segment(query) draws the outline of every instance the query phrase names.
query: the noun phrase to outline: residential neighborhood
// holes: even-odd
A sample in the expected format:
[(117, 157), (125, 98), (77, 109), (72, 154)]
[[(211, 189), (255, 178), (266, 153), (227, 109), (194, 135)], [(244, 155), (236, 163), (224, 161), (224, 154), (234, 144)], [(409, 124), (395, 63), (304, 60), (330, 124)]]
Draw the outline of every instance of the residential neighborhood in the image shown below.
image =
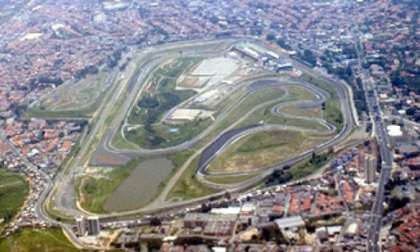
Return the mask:
[[(21, 175), (29, 186), (29, 191), (17, 213), (0, 231), (1, 238), (8, 237), (25, 228), (47, 229), (60, 227), (71, 243), (79, 248), (99, 250), (119, 249), (126, 251), (385, 251), (394, 252), (418, 251), (420, 247), (420, 8), (417, 0), (305, 0), (301, 1), (285, 0), (219, 0), (167, 0), (41, 1), (5, 0), (0, 7), (0, 168)], [(164, 137), (143, 137), (162, 142), (164, 147), (149, 150), (136, 143), (126, 141), (125, 136), (144, 128), (149, 134), (158, 132), (169, 138), (179, 133), (182, 123), (198, 123), (181, 127), (194, 130), (220, 115), (214, 110), (202, 115), (201, 107), (190, 109), (174, 109), (171, 104), (188, 104), (190, 98), (198, 104), (201, 97), (188, 96), (188, 88), (168, 89), (174, 77), (157, 65), (137, 64), (137, 54), (152, 63), (166, 54), (189, 59), (197, 60), (196, 49), (190, 49), (182, 43), (196, 42), (209, 43), (214, 50), (227, 55), (234, 55), (236, 60), (253, 60), (242, 66), (252, 66), (252, 78), (266, 72), (294, 84), (299, 77), (305, 77), (305, 85), (318, 79), (308, 73), (310, 69), (337, 86), (337, 93), (322, 90), (318, 93), (338, 99), (336, 103), (325, 101), (316, 93), (311, 95), (323, 101), (313, 111), (308, 102), (294, 113), (326, 115), (325, 106), (351, 107), (353, 129), (346, 129), (344, 116), (337, 119), (343, 126), (324, 124), (338, 134), (347, 130), (351, 136), (338, 145), (318, 151), (318, 147), (311, 147), (309, 156), (290, 164), (286, 162), (269, 173), (243, 173), (240, 178), (264, 178), (256, 183), (235, 190), (225, 184), (206, 181), (214, 195), (200, 195), (195, 198), (175, 196), (170, 207), (118, 213), (113, 211), (96, 213), (81, 208), (82, 193), (76, 192), (71, 197), (64, 193), (56, 212), (45, 206), (65, 176), (72, 176), (71, 191), (82, 183), (69, 167), (75, 159), (78, 170), (90, 165), (88, 155), (106, 151), (113, 158), (125, 151), (127, 155), (115, 161), (121, 167), (120, 160), (147, 160), (149, 153), (154, 158), (164, 154), (170, 156), (174, 165), (166, 176), (186, 177), (179, 185), (163, 178), (158, 187), (169, 195), (172, 191), (164, 190), (166, 185), (178, 186), (186, 191), (197, 186), (194, 179), (202, 179), (209, 174), (183, 173), (197, 168), (176, 162), (198, 165), (200, 156), (189, 153), (213, 146), (193, 139), (177, 144), (188, 147), (176, 152)], [(141, 77), (151, 83), (164, 80), (160, 98), (143, 108), (134, 85)], [(85, 193), (102, 200), (93, 192), (110, 190), (112, 179), (122, 181), (127, 175), (101, 164), (95, 168), (110, 168), (94, 179), (110, 180), (109, 184), (93, 185), (86, 179)], [(62, 91), (62, 86), (85, 85), (83, 105), (76, 106), (75, 92)], [(67, 200), (75, 200), (74, 207), (80, 209), (67, 215), (57, 214)], [(148, 54), (164, 45), (172, 45), (176, 48), (155, 57)], [(253, 55), (251, 43), (265, 46), (266, 53)], [(131, 116), (131, 107), (123, 102), (132, 98), (140, 112)], [(153, 128), (159, 119), (167, 116), (170, 120), (162, 124), (168, 131)], [(146, 71), (157, 70), (162, 76), (150, 82)], [(128, 116), (116, 124), (112, 118), (123, 116), (118, 106), (125, 108)], [(264, 118), (248, 128), (271, 125)], [(231, 90), (232, 81), (222, 81), (224, 90)], [(227, 98), (241, 104), (243, 97), (232, 95)], [(153, 114), (156, 108), (169, 107), (164, 114)], [(126, 124), (141, 119), (149, 122), (132, 126)], [(233, 138), (220, 145), (237, 144), (241, 141)], [(229, 132), (222, 131), (210, 137), (227, 137)], [(170, 91), (181, 93), (185, 100), (171, 96)], [(304, 169), (300, 177), (293, 173), (295, 167)], [(123, 135), (119, 139), (104, 124)], [(218, 149), (208, 161), (221, 157)], [(195, 74), (190, 81), (202, 78), (204, 74)], [(234, 111), (226, 103), (215, 105)], [(247, 113), (258, 110), (257, 106), (248, 109), (243, 105)], [(348, 92), (351, 102), (339, 96)], [(290, 121), (308, 120), (301, 115)], [(179, 64), (167, 60), (165, 67)], [(97, 148), (91, 144), (109, 141)], [(234, 44), (233, 40), (242, 40), (247, 42)], [(179, 73), (184, 74), (192, 69), (186, 68)], [(263, 113), (265, 117), (270, 111), (264, 108)], [(323, 84), (317, 83), (319, 89), (324, 88)], [(211, 55), (210, 49), (202, 54)], [(107, 117), (98, 116), (105, 111)], [(76, 157), (82, 148), (83, 155)], [(339, 85), (347, 87), (343, 92)], [(226, 173), (227, 181), (232, 174)]]

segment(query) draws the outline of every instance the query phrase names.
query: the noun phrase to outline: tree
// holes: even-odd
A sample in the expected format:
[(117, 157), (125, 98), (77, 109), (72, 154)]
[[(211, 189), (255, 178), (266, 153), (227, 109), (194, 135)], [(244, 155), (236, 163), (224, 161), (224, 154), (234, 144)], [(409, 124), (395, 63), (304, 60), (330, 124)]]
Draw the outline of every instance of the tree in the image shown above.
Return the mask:
[(317, 61), (316, 55), (310, 50), (309, 49), (305, 49), (302, 56), (303, 60), (309, 63), (311, 66), (315, 66)]
[(273, 33), (270, 33), (266, 35), (266, 40), (270, 41), (274, 41), (276, 37)]
[(161, 224), (161, 220), (157, 217), (152, 217), (150, 220), (150, 225), (153, 226), (160, 226)]

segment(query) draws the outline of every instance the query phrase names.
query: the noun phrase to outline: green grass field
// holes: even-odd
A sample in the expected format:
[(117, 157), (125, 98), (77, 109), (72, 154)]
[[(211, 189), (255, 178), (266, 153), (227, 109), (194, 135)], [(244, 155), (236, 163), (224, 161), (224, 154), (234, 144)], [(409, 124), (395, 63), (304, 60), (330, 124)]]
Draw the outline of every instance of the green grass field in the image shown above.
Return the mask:
[(328, 162), (331, 157), (330, 153), (324, 153), (326, 154), (315, 155), (310, 158), (306, 159), (291, 166), (287, 171), (279, 170), (274, 171), (265, 181), (263, 185), (267, 186), (271, 186), (280, 184), (284, 184), (291, 181), (303, 179), (313, 174), (321, 169)]
[(118, 187), (130, 174), (133, 169), (139, 164), (140, 160), (136, 159), (129, 162), (127, 165), (119, 167), (113, 168), (105, 168), (111, 171), (104, 172), (94, 177), (88, 175), (77, 178), (75, 188), (78, 194), (78, 198), (82, 207), (87, 210), (91, 212), (98, 213), (105, 213), (104, 205), (107, 199)]
[(25, 112), (24, 117), (29, 118), (43, 118), (47, 119), (54, 118), (88, 118), (93, 114), (95, 110), (93, 109), (73, 111), (49, 111), (44, 109), (38, 108), (30, 108), (26, 111)]
[(321, 154), (323, 155), (318, 155), (303, 163), (297, 164), (291, 167), (288, 172), (293, 180), (301, 179), (312, 174), (323, 166), (327, 163), (330, 157), (328, 154)]
[(121, 132), (121, 129), (117, 129), (119, 130), (117, 131), (112, 139), (112, 145), (118, 149), (133, 149), (138, 148), (138, 145), (134, 144), (134, 143), (129, 141), (124, 138)]
[(323, 141), (325, 138), (310, 136), (300, 132), (294, 131), (281, 130), (277, 131), (261, 132), (242, 138), (229, 147), (223, 153), (218, 156), (209, 164), (208, 171), (213, 173), (234, 172), (246, 172), (257, 171), (263, 168), (267, 167), (298, 154)]
[(327, 121), (335, 125), (337, 129), (337, 133), (338, 132), (342, 129), (343, 125), (343, 118), (340, 107), (340, 103), (336, 100), (333, 100), (331, 99), (326, 102), (326, 108), (324, 112), (324, 116)]
[(35, 229), (25, 228), (15, 233), (9, 237), (0, 240), (0, 251), (5, 252), (68, 252), (72, 252), (81, 251), (72, 245), (68, 240), (60, 229)]
[(326, 105), (324, 113), (324, 116), (327, 121), (333, 124), (337, 127), (337, 131), (341, 130), (343, 126), (343, 118), (342, 116), (340, 102), (336, 91), (333, 86), (328, 84), (324, 79), (320, 78), (315, 78), (311, 76), (304, 72), (301, 78), (321, 88), (326, 91), (330, 94), (330, 98), (326, 101)]
[(272, 106), (266, 107), (258, 110), (236, 127), (243, 127), (253, 125), (258, 122), (262, 121), (266, 124), (272, 124), (289, 126), (293, 126), (301, 128), (310, 130), (315, 129), (321, 132), (326, 130), (326, 127), (318, 122), (318, 121), (306, 119), (295, 118), (278, 115), (272, 115), (270, 111)]
[[(198, 120), (187, 123), (177, 125), (157, 124), (152, 126), (153, 131), (155, 134), (153, 135), (143, 127), (139, 127), (133, 130), (125, 132), (126, 138), (132, 140), (139, 145), (150, 149), (160, 147), (158, 148), (173, 146), (181, 143), (185, 141), (189, 140), (200, 133), (204, 129), (208, 127), (211, 123), (210, 118), (205, 120)], [(120, 141), (118, 146), (122, 146), (131, 147), (124, 143), (128, 141)], [(176, 132), (171, 132), (171, 129), (176, 129)]]
[(221, 184), (225, 185), (234, 184), (238, 183), (243, 182), (255, 176), (255, 175), (251, 174), (253, 175), (232, 176), (219, 176), (215, 177), (207, 176), (205, 178), (207, 181), (212, 182), (217, 184)]
[(179, 179), (171, 190), (168, 196), (167, 200), (187, 200), (201, 197), (209, 195), (214, 193), (219, 192), (219, 190), (205, 186), (198, 181), (195, 176), (196, 166), (199, 158), (195, 158), (191, 163)]
[[(0, 219), (3, 219), (5, 224), (12, 219), (22, 205), (29, 191), (29, 186), (23, 177), (15, 173), (6, 170), (2, 168), (0, 170)], [(2, 226), (0, 223), (0, 227)]]
[(171, 178), (177, 171), (177, 170), (181, 168), (182, 166), (194, 152), (190, 149), (188, 149), (186, 150), (180, 151), (166, 157), (172, 162), (172, 163), (174, 167), (173, 168), (170, 174), (159, 186), (159, 193), (164, 189), (167, 183)]
[(318, 108), (305, 108), (305, 109), (294, 106), (290, 106), (283, 109), (281, 111), (289, 115), (294, 115), (299, 116), (310, 117), (321, 118), (321, 110), (318, 106)]
[[(233, 124), (241, 120), (241, 118), (254, 108), (257, 105), (261, 103), (261, 101), (267, 102), (268, 101), (273, 101), (273, 103), (282, 101), (287, 98), (283, 96), (284, 94), (284, 90), (277, 88), (272, 88), (268, 87), (270, 88), (261, 89), (253, 93), (245, 98), (241, 104), (233, 109), (223, 120), (219, 121), (217, 125), (213, 131), (205, 138), (203, 142), (209, 141), (215, 136), (228, 127)], [(245, 121), (246, 121), (256, 113), (255, 111), (254, 113), (243, 119)], [(251, 124), (259, 123), (259, 120), (253, 120)], [(239, 101), (232, 100), (232, 102), (237, 102)]]

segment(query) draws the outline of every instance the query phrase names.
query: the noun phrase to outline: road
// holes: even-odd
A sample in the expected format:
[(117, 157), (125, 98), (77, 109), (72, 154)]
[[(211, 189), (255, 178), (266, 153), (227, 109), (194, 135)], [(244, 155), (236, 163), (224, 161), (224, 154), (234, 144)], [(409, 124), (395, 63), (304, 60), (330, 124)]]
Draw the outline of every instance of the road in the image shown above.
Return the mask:
[(379, 147), (381, 160), (381, 168), (375, 200), (371, 212), (370, 227), (368, 235), (368, 251), (380, 251), (379, 236), (382, 225), (382, 219), (385, 196), (384, 194), (385, 186), (389, 179), (391, 174), (393, 159), (392, 151), (390, 147), (390, 141), (384, 125), (382, 115), (377, 97), (375, 89), (373, 94), (369, 95), (367, 90), (367, 100), (370, 117), (374, 120), (374, 128), (373, 128)]
[(373, 126), (372, 131), (373, 135), (376, 139), (379, 146), (381, 161), (381, 167), (379, 179), (377, 180), (378, 185), (373, 205), (370, 214), (369, 229), (368, 234), (367, 245), (368, 251), (376, 252), (380, 251), (379, 237), (382, 225), (382, 220), (385, 198), (385, 186), (389, 179), (391, 174), (393, 161), (393, 153), (390, 146), (390, 141), (385, 127), (382, 113), (375, 85), (370, 77), (369, 70), (363, 67), (364, 55), (363, 46), (360, 40), (361, 33), (357, 24), (353, 28), (353, 34), (356, 39), (355, 44), (357, 55), (358, 65), (358, 69), (360, 72), (366, 100), (367, 104), (368, 113)]

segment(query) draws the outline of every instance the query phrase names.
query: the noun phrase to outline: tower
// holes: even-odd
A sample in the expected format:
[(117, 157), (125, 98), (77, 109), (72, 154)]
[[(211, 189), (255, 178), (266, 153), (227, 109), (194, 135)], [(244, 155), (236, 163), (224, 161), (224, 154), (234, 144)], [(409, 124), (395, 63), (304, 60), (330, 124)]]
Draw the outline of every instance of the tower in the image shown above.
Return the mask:
[(86, 225), (85, 218), (82, 216), (78, 217), (76, 217), (76, 223), (77, 231), (80, 236), (85, 236), (86, 234)]
[(89, 235), (97, 235), (100, 231), (100, 227), (99, 218), (96, 216), (89, 216), (87, 219), (87, 230)]
[(365, 162), (365, 175), (366, 183), (370, 184), (371, 183), (375, 182), (375, 179), (377, 162), (375, 157), (371, 155), (366, 155), (364, 156)]

